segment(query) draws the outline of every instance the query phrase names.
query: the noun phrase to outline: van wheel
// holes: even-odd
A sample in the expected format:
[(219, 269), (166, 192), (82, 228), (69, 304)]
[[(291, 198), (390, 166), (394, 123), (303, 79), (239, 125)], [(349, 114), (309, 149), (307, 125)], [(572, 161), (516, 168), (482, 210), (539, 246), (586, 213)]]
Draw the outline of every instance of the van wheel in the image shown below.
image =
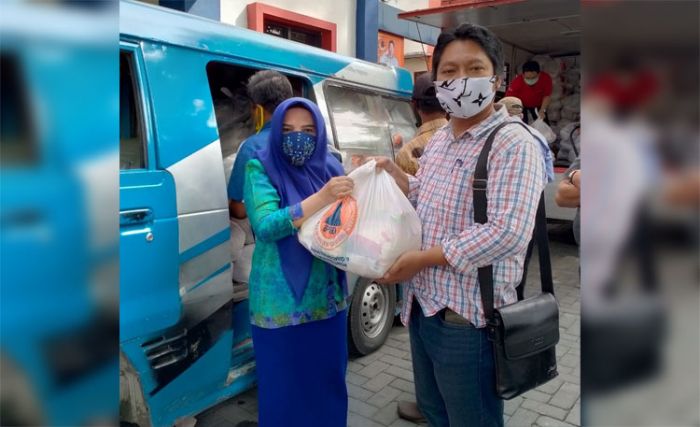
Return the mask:
[(356, 285), (351, 302), (348, 325), (349, 347), (350, 352), (355, 355), (366, 355), (375, 351), (383, 345), (389, 334), (395, 317), (396, 289), (395, 285), (390, 286), (380, 285), (369, 279), (361, 278)]

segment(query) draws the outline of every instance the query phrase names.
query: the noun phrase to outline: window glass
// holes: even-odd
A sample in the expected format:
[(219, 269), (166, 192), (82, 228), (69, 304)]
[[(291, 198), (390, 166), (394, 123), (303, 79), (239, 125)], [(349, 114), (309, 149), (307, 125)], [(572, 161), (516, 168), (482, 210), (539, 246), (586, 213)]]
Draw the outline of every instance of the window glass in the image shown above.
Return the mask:
[(17, 56), (9, 53), (3, 53), (0, 58), (0, 157), (0, 162), (5, 166), (16, 166), (36, 163), (38, 154), (35, 141), (33, 137), (31, 117), (27, 95)]
[(351, 161), (358, 156), (382, 156), (393, 157), (390, 129), (388, 125), (389, 119), (388, 113), (381, 96), (374, 94), (367, 93), (344, 87), (329, 85), (326, 89), (326, 99), (330, 109), (335, 136), (339, 148), (345, 155), (346, 169), (356, 165)]
[(408, 101), (403, 101), (396, 99), (388, 98), (384, 98), (384, 104), (390, 121), (388, 121), (395, 152), (404, 144), (408, 143), (415, 135), (417, 130), (416, 125), (416, 117)]
[(120, 54), (120, 169), (138, 169), (145, 168), (145, 140), (143, 128), (143, 119), (140, 106), (140, 99), (135, 81), (134, 64), (133, 54), (123, 50)]

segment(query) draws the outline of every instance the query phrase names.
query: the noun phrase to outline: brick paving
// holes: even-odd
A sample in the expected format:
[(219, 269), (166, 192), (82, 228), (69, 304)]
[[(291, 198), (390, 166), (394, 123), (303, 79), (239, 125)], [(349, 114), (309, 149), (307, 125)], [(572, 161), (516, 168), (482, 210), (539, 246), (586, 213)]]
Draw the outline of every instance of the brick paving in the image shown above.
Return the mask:
[[(578, 262), (577, 248), (564, 237), (567, 233), (566, 229), (559, 230), (555, 227), (554, 231), (550, 230), (552, 259), (554, 272), (555, 292), (560, 304), (560, 341), (557, 347), (559, 377), (540, 387), (505, 403), (505, 421), (507, 427), (562, 427), (580, 426), (580, 310)], [(385, 345), (373, 354), (350, 360), (347, 376), (349, 403), (348, 427), (407, 427), (417, 425), (398, 418), (396, 411), (397, 402), (401, 400), (415, 400), (415, 396), (408, 330), (401, 326), (394, 326)], [(197, 427), (215, 427), (234, 426), (241, 421), (257, 419), (256, 389), (254, 389), (220, 404), (197, 417)], [(535, 256), (532, 261), (526, 296), (536, 292), (539, 284), (539, 273)]]

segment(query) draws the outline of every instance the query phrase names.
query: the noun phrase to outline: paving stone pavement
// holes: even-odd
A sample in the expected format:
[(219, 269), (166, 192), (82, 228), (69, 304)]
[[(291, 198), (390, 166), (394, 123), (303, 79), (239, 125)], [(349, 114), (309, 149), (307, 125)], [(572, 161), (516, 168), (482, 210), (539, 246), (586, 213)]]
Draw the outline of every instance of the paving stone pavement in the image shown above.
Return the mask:
[[(550, 382), (505, 403), (505, 427), (562, 427), (580, 426), (580, 297), (577, 248), (569, 242), (567, 230), (556, 229), (550, 232), (555, 291), (560, 305), (560, 341), (557, 347), (559, 376)], [(348, 427), (407, 427), (418, 425), (398, 418), (396, 411), (397, 402), (401, 400), (415, 400), (415, 396), (408, 330), (401, 326), (394, 326), (385, 345), (373, 354), (350, 360), (347, 375), (349, 402)], [(257, 420), (256, 390), (254, 389), (222, 403), (198, 416), (196, 427), (215, 427), (234, 426), (243, 420)], [(535, 254), (532, 261), (525, 296), (538, 292), (539, 272)]]

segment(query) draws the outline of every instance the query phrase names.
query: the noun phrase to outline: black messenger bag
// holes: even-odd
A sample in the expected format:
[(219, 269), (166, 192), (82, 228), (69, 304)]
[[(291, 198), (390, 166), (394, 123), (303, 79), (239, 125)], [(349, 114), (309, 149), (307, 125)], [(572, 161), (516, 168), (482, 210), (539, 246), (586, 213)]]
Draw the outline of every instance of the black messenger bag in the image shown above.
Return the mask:
[[(489, 265), (478, 269), (481, 297), (490, 337), (494, 350), (496, 377), (496, 393), (502, 399), (511, 399), (549, 381), (558, 375), (555, 347), (559, 340), (559, 309), (554, 294), (544, 204), (544, 194), (539, 201), (536, 218), (535, 233), (538, 250), (543, 293), (499, 308), (494, 308), (493, 273), (493, 266)], [(487, 167), (488, 155), (497, 132), (504, 126), (510, 124), (522, 125), (530, 132), (524, 124), (516, 122), (508, 122), (500, 125), (490, 134), (479, 156), (474, 176), (473, 193), (474, 219), (476, 223), (484, 224), (488, 221), (487, 214)]]

